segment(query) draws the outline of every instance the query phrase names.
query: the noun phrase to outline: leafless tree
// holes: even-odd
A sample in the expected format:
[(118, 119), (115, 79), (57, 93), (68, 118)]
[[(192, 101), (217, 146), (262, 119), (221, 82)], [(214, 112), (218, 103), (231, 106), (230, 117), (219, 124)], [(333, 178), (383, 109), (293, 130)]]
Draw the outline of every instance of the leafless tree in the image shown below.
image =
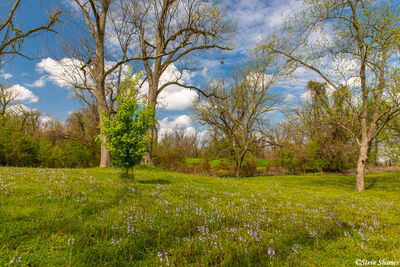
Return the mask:
[(32, 58), (22, 52), (22, 45), (25, 39), (46, 31), (49, 32), (55, 32), (54, 27), (57, 22), (59, 22), (59, 16), (61, 12), (57, 11), (50, 13), (47, 24), (28, 29), (24, 29), (17, 23), (16, 19), (16, 15), (18, 8), (22, 5), (20, 0), (16, 0), (14, 1), (10, 1), (11, 3), (1, 7), (4, 8), (8, 8), (8, 12), (6, 18), (1, 18), (0, 29), (0, 68), (4, 64), (6, 59), (13, 56), (18, 55), (30, 59)]
[(271, 88), (284, 74), (285, 62), (280, 62), (281, 64), (269, 57), (266, 57), (261, 60), (254, 60), (250, 66), (233, 75), (230, 82), (220, 81), (212, 83), (210, 92), (213, 92), (220, 97), (211, 97), (205, 100), (199, 99), (194, 106), (193, 111), (195, 119), (202, 124), (208, 127), (210, 131), (216, 132), (221, 136), (225, 145), (236, 164), (236, 176), (239, 177), (244, 158), (248, 152), (257, 147), (275, 144), (270, 137), (267, 128), (267, 119), (268, 113), (276, 109), (282, 100), (278, 95), (272, 92)]

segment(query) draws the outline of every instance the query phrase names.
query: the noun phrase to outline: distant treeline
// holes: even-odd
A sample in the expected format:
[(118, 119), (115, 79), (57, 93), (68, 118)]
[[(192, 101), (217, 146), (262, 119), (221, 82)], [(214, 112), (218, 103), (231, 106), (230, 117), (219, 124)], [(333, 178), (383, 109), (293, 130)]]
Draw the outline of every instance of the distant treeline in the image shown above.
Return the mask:
[(67, 119), (65, 123), (55, 120), (44, 121), (38, 111), (32, 110), (26, 110), (17, 108), (0, 116), (0, 165), (6, 166), (45, 167), (57, 168), (69, 167), (90, 167), (97, 166), (99, 161), (99, 143), (96, 139), (98, 132), (96, 120), (91, 113), (86, 110), (77, 111), (71, 114)]

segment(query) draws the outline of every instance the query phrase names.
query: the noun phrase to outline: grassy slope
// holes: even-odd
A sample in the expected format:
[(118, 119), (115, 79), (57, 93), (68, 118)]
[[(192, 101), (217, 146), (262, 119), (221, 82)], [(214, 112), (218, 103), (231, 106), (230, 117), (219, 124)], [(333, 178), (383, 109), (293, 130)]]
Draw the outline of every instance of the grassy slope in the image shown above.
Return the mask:
[(343, 266), (353, 265), (356, 259), (379, 260), (400, 260), (400, 200), (400, 173), (392, 173), (368, 175), (366, 182), (367, 193), (359, 194), (354, 193), (354, 177), (330, 175), (284, 176), (248, 178), (237, 180), (171, 173), (158, 170), (135, 169), (135, 181), (119, 178), (117, 171), (100, 169), (70, 170), (0, 168), (0, 266), (7, 265), (14, 259), (23, 265), (28, 264), (45, 266), (64, 265), (84, 266), (133, 264), (138, 266), (155, 265), (242, 265)]

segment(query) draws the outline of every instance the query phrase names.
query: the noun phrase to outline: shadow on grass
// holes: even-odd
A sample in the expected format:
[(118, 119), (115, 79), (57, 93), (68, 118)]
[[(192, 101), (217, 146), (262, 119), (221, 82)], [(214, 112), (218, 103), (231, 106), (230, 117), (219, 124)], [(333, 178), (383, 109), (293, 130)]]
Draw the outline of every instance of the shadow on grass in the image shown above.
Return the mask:
[(372, 178), (372, 177), (368, 179), (366, 179), (366, 183), (367, 185), (365, 186), (365, 190), (368, 190), (374, 187), (377, 181), (377, 178)]
[(168, 184), (172, 183), (168, 180), (160, 179), (155, 179), (151, 180), (140, 180), (137, 182), (144, 184)]

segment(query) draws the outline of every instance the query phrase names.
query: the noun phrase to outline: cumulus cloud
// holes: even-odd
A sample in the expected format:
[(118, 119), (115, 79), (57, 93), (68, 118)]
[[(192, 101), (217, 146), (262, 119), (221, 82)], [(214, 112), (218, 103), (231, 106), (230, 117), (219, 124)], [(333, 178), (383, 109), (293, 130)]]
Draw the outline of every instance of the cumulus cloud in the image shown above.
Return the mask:
[(255, 85), (259, 90), (265, 89), (269, 87), (273, 84), (274, 77), (271, 75), (263, 73), (257, 73), (253, 72), (255, 73), (250, 73), (246, 78), (249, 83), (253, 86)]
[(10, 114), (17, 115), (23, 115), (21, 114), (25, 113), (35, 110), (30, 108), (22, 104), (16, 104), (9, 107), (7, 107), (6, 112)]
[(49, 116), (41, 116), (40, 119), (39, 119), (42, 126), (47, 124), (53, 121), (54, 119), (53, 117)]
[(312, 96), (311, 93), (312, 92), (308, 90), (306, 91), (302, 93), (301, 92), (300, 98), (301, 100), (306, 101), (310, 100)]
[[(168, 110), (184, 110), (191, 106), (197, 95), (195, 91), (176, 85), (170, 85), (163, 90), (159, 95), (158, 100), (158, 106), (164, 108)], [(175, 65), (171, 64), (163, 73), (160, 78), (160, 86), (167, 83), (176, 81), (186, 85), (190, 85), (194, 74), (187, 71), (184, 71), (182, 74)], [(148, 82), (145, 82), (141, 89), (142, 94), (147, 94), (148, 90)]]
[(197, 97), (197, 93), (191, 90), (184, 88), (183, 88), (176, 86), (171, 86), (167, 88), (161, 93), (160, 94), (160, 104), (164, 107), (169, 110), (183, 110), (191, 106), (193, 102), (196, 98)]
[(345, 85), (352, 89), (355, 88), (360, 88), (361, 86), (361, 78), (359, 77), (351, 77), (346, 81)]
[(159, 121), (160, 128), (159, 132), (159, 136), (161, 137), (165, 135), (167, 133), (169, 133), (176, 129), (184, 129), (186, 134), (190, 135), (194, 134), (198, 131), (190, 124), (192, 124), (192, 120), (189, 116), (185, 115), (181, 115), (181, 116), (174, 117), (172, 118), (166, 117)]
[[(36, 71), (45, 74), (31, 85), (39, 87), (44, 86), (47, 81), (50, 81), (60, 87), (80, 86), (86, 88), (94, 88), (95, 84), (90, 72), (87, 68), (82, 68), (85, 64), (81, 61), (76, 59), (70, 58), (64, 58), (60, 60), (56, 60), (51, 58), (46, 58), (41, 60), (36, 66)], [(113, 72), (107, 77), (107, 83), (112, 83), (115, 77), (117, 77), (118, 69)], [(111, 61), (105, 61), (105, 69), (107, 70), (112, 68), (117, 62)], [(124, 77), (128, 70), (128, 66), (124, 65), (122, 68), (122, 80)]]
[[(69, 58), (64, 58), (58, 61), (51, 58), (45, 58), (40, 61), (36, 66), (37, 71), (46, 75), (40, 78), (41, 81), (47, 80), (52, 82), (61, 87), (69, 86), (72, 84), (84, 84), (85, 80), (85, 73), (80, 69), (83, 65), (80, 61), (75, 59)], [(40, 85), (41, 82), (35, 81)]]
[(45, 76), (41, 76), (41, 77), (32, 83), (31, 84), (27, 83), (29, 84), (25, 84), (30, 87), (44, 87), (46, 85), (47, 81), (47, 77)]
[(34, 103), (38, 101), (39, 99), (35, 94), (34, 96), (33, 92), (22, 86), (18, 84), (15, 85), (7, 89), (6, 90), (7, 93), (14, 98), (15, 101), (21, 101), (30, 103)]
[(166, 117), (159, 121), (160, 127), (161, 128), (168, 128), (172, 129), (177, 127), (180, 128), (184, 128), (189, 126), (192, 122), (191, 118), (187, 115), (182, 115), (171, 119), (168, 117)]

